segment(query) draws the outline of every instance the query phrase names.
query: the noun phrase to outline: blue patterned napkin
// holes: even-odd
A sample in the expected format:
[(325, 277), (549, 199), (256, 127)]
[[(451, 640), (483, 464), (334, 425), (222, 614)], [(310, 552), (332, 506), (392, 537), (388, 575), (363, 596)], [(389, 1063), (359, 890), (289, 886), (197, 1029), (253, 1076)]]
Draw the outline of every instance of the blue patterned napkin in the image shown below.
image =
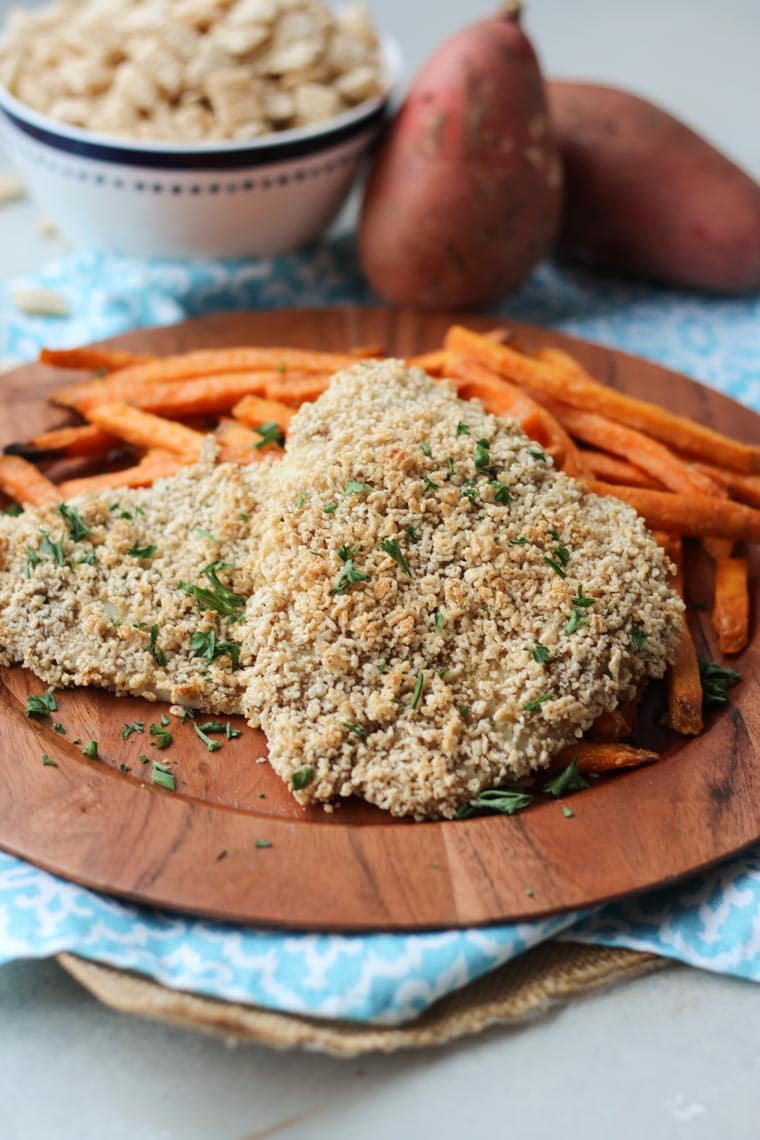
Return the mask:
[[(415, 1017), (436, 1000), (550, 937), (652, 951), (706, 969), (760, 982), (760, 845), (747, 853), (680, 886), (588, 912), (532, 922), (438, 933), (345, 936), (258, 931), (130, 906), (66, 882), (0, 852), (0, 962), (70, 951), (95, 960), (140, 971), (171, 987), (288, 1012), (394, 1025)], [(42, 345), (65, 346), (84, 343), (136, 327), (171, 323), (214, 310), (377, 302), (360, 277), (349, 238), (290, 257), (246, 263), (147, 263), (75, 253), (24, 282), (54, 288), (69, 299), (70, 318), (30, 318), (15, 311), (7, 292), (0, 294), (0, 356), (6, 360), (32, 360)], [(571, 332), (648, 357), (698, 378), (760, 410), (760, 298), (711, 298), (630, 284), (545, 265), (494, 313)]]

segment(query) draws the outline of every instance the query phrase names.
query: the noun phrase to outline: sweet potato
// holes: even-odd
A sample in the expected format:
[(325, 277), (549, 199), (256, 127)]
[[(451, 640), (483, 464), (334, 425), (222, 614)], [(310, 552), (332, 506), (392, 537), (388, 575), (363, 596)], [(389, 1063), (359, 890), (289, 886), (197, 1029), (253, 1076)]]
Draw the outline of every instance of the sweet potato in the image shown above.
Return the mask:
[(475, 23), (444, 42), (414, 79), (406, 100), (379, 153), (369, 179), (359, 223), (359, 262), (374, 289), (389, 302), (421, 306), (463, 307), (487, 304), (516, 286), (549, 249), (558, 225), (561, 199), (561, 168), (549, 123), (541, 74), (533, 49), (513, 17), (501, 15)]
[(730, 292), (760, 287), (760, 185), (698, 135), (662, 109), (634, 95), (613, 88), (578, 82), (553, 82), (547, 85), (552, 118), (565, 165), (565, 207), (558, 249), (568, 257), (597, 267), (685, 286)]

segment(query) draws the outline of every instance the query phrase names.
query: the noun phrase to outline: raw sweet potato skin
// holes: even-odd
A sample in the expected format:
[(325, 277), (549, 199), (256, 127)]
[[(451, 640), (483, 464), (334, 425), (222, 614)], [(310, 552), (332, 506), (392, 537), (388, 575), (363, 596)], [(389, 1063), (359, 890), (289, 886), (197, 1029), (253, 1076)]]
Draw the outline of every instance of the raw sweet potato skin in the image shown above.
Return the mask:
[(476, 22), (441, 45), (417, 75), (397, 119), (388, 132), (369, 177), (359, 227), (359, 259), (370, 284), (386, 300), (400, 304), (454, 308), (489, 303), (515, 287), (550, 248), (558, 226), (561, 203), (561, 167), (549, 123), (542, 77), (531, 45), (517, 25), (503, 16)]
[(739, 292), (760, 287), (760, 186), (695, 132), (652, 103), (621, 90), (593, 84), (554, 81), (547, 84), (552, 117), (565, 167), (565, 204), (558, 249), (564, 256), (594, 266), (677, 285), (727, 292)]

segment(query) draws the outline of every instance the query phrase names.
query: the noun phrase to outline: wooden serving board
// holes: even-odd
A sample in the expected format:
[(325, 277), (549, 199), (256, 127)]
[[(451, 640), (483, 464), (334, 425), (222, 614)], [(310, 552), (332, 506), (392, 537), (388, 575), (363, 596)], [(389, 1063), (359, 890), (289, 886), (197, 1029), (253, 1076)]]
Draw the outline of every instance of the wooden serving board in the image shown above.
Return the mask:
[[(149, 783), (137, 755), (151, 751), (143, 737), (120, 738), (125, 721), (158, 721), (161, 707), (86, 689), (60, 693), (58, 718), (67, 727), (66, 737), (24, 715), (26, 695), (44, 687), (21, 669), (0, 671), (0, 847), (67, 878), (134, 901), (233, 921), (307, 929), (424, 929), (523, 919), (593, 904), (654, 887), (713, 863), (760, 838), (760, 632), (755, 619), (752, 643), (735, 665), (745, 675), (728, 707), (711, 718), (703, 735), (684, 743), (652, 725), (651, 736), (665, 752), (661, 763), (610, 779), (572, 797), (573, 818), (566, 818), (559, 802), (542, 803), (515, 817), (482, 817), (460, 822), (402, 823), (364, 805), (347, 802), (330, 815), (318, 808), (302, 810), (265, 762), (265, 740), (253, 729), (212, 755), (187, 725), (176, 729), (172, 756), (178, 789), (171, 793)], [(298, 345), (336, 350), (375, 342), (404, 357), (438, 345), (451, 318), (445, 314), (337, 308), (210, 316), (175, 327), (129, 333), (108, 343), (127, 349), (168, 353), (200, 347), (249, 343)], [(684, 377), (620, 352), (514, 322), (513, 331), (523, 347), (563, 346), (593, 373), (622, 391), (639, 394), (753, 443), (760, 439), (760, 416)], [(43, 401), (48, 391), (65, 381), (63, 375), (31, 364), (1, 378), (1, 443), (60, 422), (63, 415)], [(704, 605), (710, 599), (710, 567), (694, 547), (688, 569), (690, 598)], [(691, 607), (699, 651), (717, 659), (708, 614)], [(99, 741), (100, 762), (87, 760), (72, 739)], [(760, 557), (753, 551), (754, 614), (760, 609)], [(484, 329), (494, 322), (474, 317), (466, 323)], [(59, 766), (42, 766), (46, 752)]]

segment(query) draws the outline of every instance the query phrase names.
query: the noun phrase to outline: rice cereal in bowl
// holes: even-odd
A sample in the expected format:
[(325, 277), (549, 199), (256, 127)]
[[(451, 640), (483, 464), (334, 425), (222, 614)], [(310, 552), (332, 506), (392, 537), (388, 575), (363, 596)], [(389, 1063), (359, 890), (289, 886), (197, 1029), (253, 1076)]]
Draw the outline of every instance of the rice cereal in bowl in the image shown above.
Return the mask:
[(61, 0), (39, 11), (12, 10), (0, 40), (0, 132), (14, 165), (63, 233), (81, 247), (142, 256), (222, 257), (276, 254), (297, 248), (315, 238), (336, 215), (386, 114), (392, 82), (398, 71), (398, 54), (393, 43), (378, 38), (365, 7), (356, 4), (333, 13), (319, 0), (87, 0), (83, 3)]

